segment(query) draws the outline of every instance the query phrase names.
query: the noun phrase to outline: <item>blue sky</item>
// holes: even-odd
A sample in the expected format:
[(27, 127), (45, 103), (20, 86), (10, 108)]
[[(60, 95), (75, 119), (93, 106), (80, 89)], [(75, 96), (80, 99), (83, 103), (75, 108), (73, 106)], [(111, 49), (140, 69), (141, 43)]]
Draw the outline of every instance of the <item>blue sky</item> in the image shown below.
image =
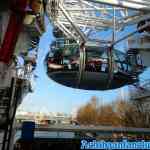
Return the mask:
[[(111, 102), (117, 98), (117, 97), (122, 96), (127, 97), (127, 91), (128, 87), (125, 87), (120, 89), (109, 91), (91, 91), (75, 89), (69, 88), (61, 85), (49, 79), (46, 73), (46, 70), (44, 66), (44, 62), (45, 56), (49, 50), (49, 46), (51, 42), (54, 38), (52, 34), (52, 28), (50, 24), (47, 24), (47, 30), (43, 35), (41, 38), (39, 48), (38, 59), (38, 63), (37, 67), (36, 72), (35, 72), (38, 77), (36, 80), (36, 87), (33, 93), (27, 95), (23, 101), (20, 107), (22, 109), (25, 111), (29, 111), (34, 112), (42, 111), (45, 109), (50, 112), (59, 112), (70, 113), (82, 105), (89, 101), (92, 96), (95, 96), (99, 98), (99, 102), (102, 103), (107, 103)], [(122, 48), (122, 43), (121, 46)]]

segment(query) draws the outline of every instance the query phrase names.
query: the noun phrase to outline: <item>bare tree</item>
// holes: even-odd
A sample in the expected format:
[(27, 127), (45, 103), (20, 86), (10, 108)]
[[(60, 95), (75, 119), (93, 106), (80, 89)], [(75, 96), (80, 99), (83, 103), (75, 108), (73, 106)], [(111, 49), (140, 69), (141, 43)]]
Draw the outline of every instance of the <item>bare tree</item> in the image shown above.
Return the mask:
[(117, 126), (136, 127), (150, 127), (150, 113), (147, 111), (145, 109), (142, 103), (138, 103), (131, 101), (123, 100), (119, 99), (112, 103), (104, 105), (100, 105), (98, 104), (98, 100), (96, 97), (92, 97), (90, 101), (90, 102), (83, 106), (78, 110), (77, 116), (77, 120), (80, 124), (84, 124), (89, 125), (89, 124), (98, 125), (104, 125)]

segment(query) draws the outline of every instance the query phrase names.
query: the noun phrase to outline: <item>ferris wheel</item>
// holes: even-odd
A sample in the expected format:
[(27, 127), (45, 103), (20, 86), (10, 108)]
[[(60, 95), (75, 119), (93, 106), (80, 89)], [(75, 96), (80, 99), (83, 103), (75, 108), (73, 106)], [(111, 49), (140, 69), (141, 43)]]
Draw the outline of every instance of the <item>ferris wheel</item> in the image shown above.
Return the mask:
[[(135, 49), (130, 49), (123, 53), (119, 52), (115, 49), (115, 45), (131, 37), (137, 33), (141, 33), (143, 32), (149, 34), (150, 32), (150, 6), (150, 2), (146, 0), (126, 0), (128, 1), (122, 0), (123, 1), (117, 0), (49, 0), (47, 4), (46, 11), (50, 21), (53, 26), (53, 33), (56, 39), (50, 46), (50, 52), (47, 61), (48, 70), (48, 74), (51, 78), (57, 82), (67, 86), (75, 88), (95, 90), (100, 89), (100, 90), (111, 89), (117, 88), (128, 84), (132, 84), (138, 81), (138, 75), (144, 71), (144, 67), (138, 53)], [(130, 27), (134, 27), (134, 31), (130, 30), (125, 34), (120, 34)], [(69, 51), (67, 56), (66, 51)]]
[[(125, 28), (131, 25), (137, 25), (138, 27), (142, 27), (142, 25), (146, 25), (142, 22), (149, 19), (150, 11), (150, 2), (146, 0), (110, 0), (49, 0), (47, 6), (47, 13), (51, 22), (53, 23), (54, 27), (55, 27), (54, 32), (59, 32), (59, 30), (62, 31), (65, 36), (69, 38), (73, 38), (77, 40), (83, 41), (87, 41), (92, 39), (101, 42), (105, 42), (109, 44), (113, 42), (114, 44), (120, 39), (115, 39), (115, 35), (118, 32), (125, 30)], [(104, 31), (108, 31), (108, 30), (112, 31), (112, 37), (108, 35), (105, 39), (101, 39), (101, 35)]]

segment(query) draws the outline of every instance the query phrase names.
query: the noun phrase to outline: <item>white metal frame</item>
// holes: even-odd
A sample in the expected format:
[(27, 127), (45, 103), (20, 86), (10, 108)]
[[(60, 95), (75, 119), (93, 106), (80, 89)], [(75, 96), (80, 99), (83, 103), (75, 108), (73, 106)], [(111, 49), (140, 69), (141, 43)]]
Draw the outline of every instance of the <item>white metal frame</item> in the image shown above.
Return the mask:
[[(104, 41), (112, 40), (112, 43), (118, 43), (117, 34), (118, 32), (122, 31), (127, 27), (131, 25), (136, 25), (142, 20), (149, 19), (150, 13), (150, 1), (146, 0), (48, 0), (47, 7), (47, 14), (53, 25), (59, 27), (60, 30), (64, 32), (64, 35), (69, 38), (73, 38), (78, 41), (83, 42), (90, 40), (95, 37), (95, 40), (99, 41), (103, 40)], [(107, 30), (112, 31), (112, 34), (106, 37), (108, 38), (105, 39), (101, 39), (101, 33), (104, 34), (102, 33)], [(97, 34), (99, 35), (95, 35), (95, 33)], [(125, 39), (129, 37), (127, 35), (127, 37)]]

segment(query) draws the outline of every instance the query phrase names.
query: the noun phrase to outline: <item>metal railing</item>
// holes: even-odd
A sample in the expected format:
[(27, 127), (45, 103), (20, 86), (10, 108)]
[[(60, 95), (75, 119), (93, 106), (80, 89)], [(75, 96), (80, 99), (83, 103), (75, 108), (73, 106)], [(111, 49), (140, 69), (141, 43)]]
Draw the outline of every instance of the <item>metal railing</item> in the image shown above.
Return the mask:
[(20, 67), (16, 67), (16, 77), (20, 79), (27, 79), (27, 80), (31, 79), (32, 73), (33, 73), (32, 69), (32, 65), (28, 64), (27, 65)]
[(150, 99), (150, 79), (146, 79), (148, 80), (144, 80), (141, 84), (142, 85), (137, 85), (135, 90), (135, 87), (134, 89), (130, 91), (130, 96), (132, 100), (142, 100), (140, 99), (147, 100), (149, 97)]
[[(104, 133), (127, 133), (144, 134), (149, 134), (150, 136), (150, 129), (148, 128), (142, 128), (126, 127), (121, 127), (105, 126), (88, 126), (80, 125), (76, 126), (72, 125), (51, 125), (47, 126), (41, 125), (36, 125), (35, 130), (36, 131), (47, 131), (51, 132), (55, 131), (60, 132), (77, 132), (88, 133), (86, 132), (95, 133), (101, 132)], [(16, 128), (16, 130), (21, 130), (21, 125), (17, 125)]]

